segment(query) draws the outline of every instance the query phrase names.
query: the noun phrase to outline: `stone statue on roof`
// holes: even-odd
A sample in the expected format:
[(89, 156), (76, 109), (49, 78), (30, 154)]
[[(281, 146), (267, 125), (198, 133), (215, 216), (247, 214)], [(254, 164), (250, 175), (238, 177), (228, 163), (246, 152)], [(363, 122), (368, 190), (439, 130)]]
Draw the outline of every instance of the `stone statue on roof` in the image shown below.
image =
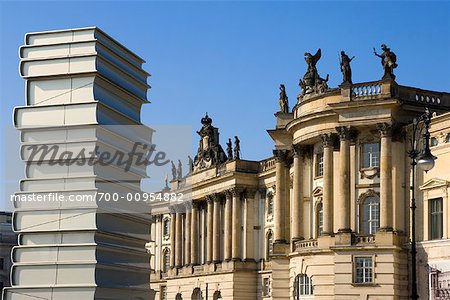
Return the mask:
[(288, 98), (286, 93), (284, 84), (280, 84), (280, 97), (279, 102), (280, 108), (280, 112), (287, 113), (289, 112)]
[(374, 47), (373, 49), (374, 55), (381, 58), (381, 63), (383, 67), (384, 71), (384, 74), (382, 78), (383, 80), (388, 79), (395, 80), (395, 76), (393, 70), (398, 66), (396, 62), (397, 62), (396, 54), (389, 49), (385, 44), (381, 44), (381, 48), (383, 51), (383, 53), (379, 54), (376, 51)]
[(319, 48), (315, 54), (313, 55), (307, 51), (304, 58), (307, 65), (307, 70), (305, 74), (301, 80), (300, 78), (299, 85), (301, 88), (301, 96), (308, 94), (315, 93), (323, 93), (328, 89), (327, 82), (329, 78), (329, 74), (325, 79), (321, 78), (317, 71), (316, 64), (320, 60), (321, 56), (321, 49)]

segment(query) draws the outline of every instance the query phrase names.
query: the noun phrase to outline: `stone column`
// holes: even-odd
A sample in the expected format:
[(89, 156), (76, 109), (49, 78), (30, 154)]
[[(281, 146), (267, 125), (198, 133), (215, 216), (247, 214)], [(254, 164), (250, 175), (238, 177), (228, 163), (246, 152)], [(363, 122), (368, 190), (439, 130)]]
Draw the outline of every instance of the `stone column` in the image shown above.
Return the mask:
[(380, 231), (393, 231), (393, 222), (392, 183), (392, 128), (390, 124), (386, 123), (378, 123), (377, 126), (381, 134), (380, 153), (381, 157), (380, 158)]
[(230, 261), (232, 257), (232, 199), (232, 195), (231, 191), (225, 191), (225, 198), (224, 221), (224, 260), (226, 261)]
[(182, 265), (182, 221), (183, 217), (182, 213), (176, 213), (176, 220), (175, 241), (175, 267), (180, 268)]
[(220, 214), (221, 208), (221, 200), (219, 196), (220, 195), (214, 195), (213, 198), (214, 203), (213, 206), (213, 251), (213, 255), (212, 259), (214, 263), (216, 263), (220, 262), (220, 250), (221, 222), (221, 218)]
[(337, 226), (338, 232), (351, 232), (350, 223), (350, 140), (351, 128), (348, 126), (335, 127), (339, 134), (340, 140), (339, 170), (338, 176), (339, 184), (339, 195), (337, 201), (337, 216), (339, 216)]
[(274, 150), (273, 152), (275, 156), (276, 162), (276, 188), (274, 202), (274, 243), (286, 243), (286, 236), (285, 232), (284, 219), (286, 208), (286, 181), (290, 178), (286, 178), (286, 170), (287, 166), (288, 150)]
[(184, 252), (185, 250), (184, 257), (184, 265), (187, 266), (191, 264), (191, 226), (192, 214), (190, 208), (187, 208), (186, 212), (185, 225), (185, 243)]
[(323, 207), (322, 205), (323, 213), (323, 235), (331, 235), (334, 233), (333, 222), (334, 224), (333, 199), (334, 188), (333, 179), (333, 134), (324, 134), (321, 136), (323, 143)]
[(256, 190), (246, 190), (245, 195), (245, 253), (245, 261), (255, 261), (255, 244), (254, 240), (255, 230), (254, 232), (255, 220), (254, 207)]
[(170, 226), (170, 242), (171, 246), (170, 259), (170, 268), (174, 268), (175, 266), (175, 255), (176, 249), (175, 251), (176, 237), (176, 213), (174, 212), (171, 213)]
[(198, 202), (192, 202), (191, 220), (191, 256), (190, 263), (193, 265), (198, 265), (199, 263), (199, 256), (198, 258), (199, 250), (199, 217)]
[(232, 260), (241, 260), (241, 203), (241, 192), (236, 188), (234, 188), (229, 191), (232, 193)]
[(213, 216), (214, 218), (213, 211), (214, 207), (213, 206), (214, 199), (212, 195), (208, 195), (207, 198), (207, 228), (207, 250), (206, 261), (207, 263), (211, 263), (213, 259), (213, 223), (214, 221)]
[(294, 145), (293, 148), (294, 157), (293, 162), (294, 167), (293, 182), (293, 198), (292, 211), (291, 213), (292, 219), (291, 240), (294, 242), (303, 239), (303, 228), (302, 224), (303, 220), (303, 201), (302, 178), (302, 167), (303, 163), (301, 149), (300, 145)]

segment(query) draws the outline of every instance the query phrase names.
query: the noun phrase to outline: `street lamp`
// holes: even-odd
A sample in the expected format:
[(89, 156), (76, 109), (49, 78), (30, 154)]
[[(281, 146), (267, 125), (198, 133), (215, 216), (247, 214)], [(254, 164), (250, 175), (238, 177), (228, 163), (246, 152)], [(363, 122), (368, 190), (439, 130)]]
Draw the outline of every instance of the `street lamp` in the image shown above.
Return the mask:
[[(431, 154), (429, 141), (430, 139), (429, 127), (431, 120), (431, 114), (427, 107), (424, 113), (418, 118), (414, 118), (412, 127), (411, 150), (407, 152), (411, 160), (412, 172), (411, 195), (411, 201), (410, 205), (411, 213), (411, 250), (410, 250), (412, 262), (412, 279), (411, 294), (410, 298), (414, 300), (418, 299), (417, 288), (416, 253), (417, 255), (415, 232), (415, 212), (416, 208), (415, 193), (415, 177), (416, 165), (426, 173), (434, 167), (436, 157)], [(419, 152), (415, 135), (424, 129), (423, 138), (423, 147), (421, 152)], [(424, 126), (420, 126), (422, 121)]]

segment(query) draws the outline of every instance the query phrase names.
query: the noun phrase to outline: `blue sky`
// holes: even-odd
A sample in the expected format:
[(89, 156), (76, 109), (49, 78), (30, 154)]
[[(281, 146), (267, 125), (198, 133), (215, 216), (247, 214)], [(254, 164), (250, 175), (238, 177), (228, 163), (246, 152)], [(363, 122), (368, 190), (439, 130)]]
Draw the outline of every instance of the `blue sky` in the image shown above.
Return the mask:
[[(262, 159), (271, 155), (273, 145), (265, 130), (274, 127), (274, 114), (278, 108), (278, 85), (285, 82), (291, 108), (299, 91), (298, 80), (305, 73), (304, 51), (313, 52), (322, 47), (322, 58), (318, 64), (318, 71), (323, 77), (330, 73), (329, 85), (335, 88), (341, 81), (338, 59), (340, 49), (357, 58), (352, 63), (354, 82), (378, 80), (383, 75), (380, 61), (371, 53), (374, 46), (380, 52), (380, 44), (385, 43), (397, 54), (399, 66), (396, 70), (398, 84), (450, 92), (450, 2), (399, 2), (343, 2), (339, 1), (315, 2), (280, 1), (166, 2), (99, 2), (44, 2), (2, 1), (0, 5), (0, 64), (1, 68), (0, 95), (1, 106), (0, 119), (3, 128), (11, 128), (12, 107), (24, 104), (24, 82), (18, 75), (18, 49), (26, 32), (89, 26), (99, 27), (146, 60), (145, 69), (152, 74), (148, 81), (152, 88), (147, 95), (152, 102), (144, 108), (142, 121), (147, 124), (186, 124), (198, 129), (201, 118), (207, 110), (220, 131), (223, 146), (226, 138), (236, 135), (240, 136), (243, 159)], [(2, 135), (2, 150), (8, 145)], [(9, 170), (2, 167), (4, 176), (8, 177)]]

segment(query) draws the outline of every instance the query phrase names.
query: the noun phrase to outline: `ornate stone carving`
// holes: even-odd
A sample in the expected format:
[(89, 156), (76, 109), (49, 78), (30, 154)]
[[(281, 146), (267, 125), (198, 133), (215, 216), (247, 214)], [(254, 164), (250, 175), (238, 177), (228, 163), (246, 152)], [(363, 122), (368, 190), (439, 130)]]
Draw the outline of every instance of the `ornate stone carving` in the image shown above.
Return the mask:
[(354, 139), (356, 134), (356, 130), (353, 127), (349, 126), (339, 126), (335, 128), (338, 133), (340, 140), (350, 140)]
[(321, 59), (321, 49), (319, 48), (314, 56), (313, 54), (306, 52), (305, 55), (305, 60), (308, 67), (302, 81), (300, 78), (299, 85), (301, 88), (301, 94), (302, 96), (307, 94), (316, 93), (318, 94), (323, 93), (328, 89), (327, 82), (329, 78), (329, 75), (327, 75), (326, 79), (321, 78), (318, 73), (316, 66), (317, 62)]
[(396, 62), (396, 57), (395, 53), (390, 50), (385, 44), (381, 44), (381, 48), (383, 51), (383, 53), (379, 54), (376, 52), (375, 47), (373, 50), (375, 55), (381, 58), (381, 63), (383, 67), (384, 71), (384, 74), (382, 78), (384, 80), (386, 79), (395, 80), (395, 76), (393, 70), (398, 66)]
[(392, 136), (392, 125), (388, 123), (377, 123), (376, 125), (382, 137), (385, 137)]
[(232, 143), (231, 138), (228, 138), (228, 140), (226, 144), (227, 146), (226, 150), (227, 152), (228, 159), (227, 159), (228, 161), (233, 160), (233, 154)]
[(273, 150), (273, 152), (276, 162), (288, 163), (289, 155), (289, 150), (282, 150), (276, 149), (278, 150)]
[(197, 154), (194, 159), (194, 172), (203, 169), (218, 165), (226, 161), (227, 158), (219, 142), (219, 134), (218, 129), (212, 126), (212, 119), (206, 114), (204, 118), (200, 119), (203, 126), (197, 133), (199, 134), (200, 138)]
[(372, 189), (368, 189), (367, 191), (363, 193), (358, 197), (357, 202), (358, 205), (362, 204), (363, 201), (368, 197), (370, 197), (375, 196), (379, 198), (380, 194), (380, 193)]
[(329, 147), (333, 147), (334, 143), (334, 137), (332, 133), (325, 133), (320, 136), (322, 140), (323, 146), (324, 148)]

